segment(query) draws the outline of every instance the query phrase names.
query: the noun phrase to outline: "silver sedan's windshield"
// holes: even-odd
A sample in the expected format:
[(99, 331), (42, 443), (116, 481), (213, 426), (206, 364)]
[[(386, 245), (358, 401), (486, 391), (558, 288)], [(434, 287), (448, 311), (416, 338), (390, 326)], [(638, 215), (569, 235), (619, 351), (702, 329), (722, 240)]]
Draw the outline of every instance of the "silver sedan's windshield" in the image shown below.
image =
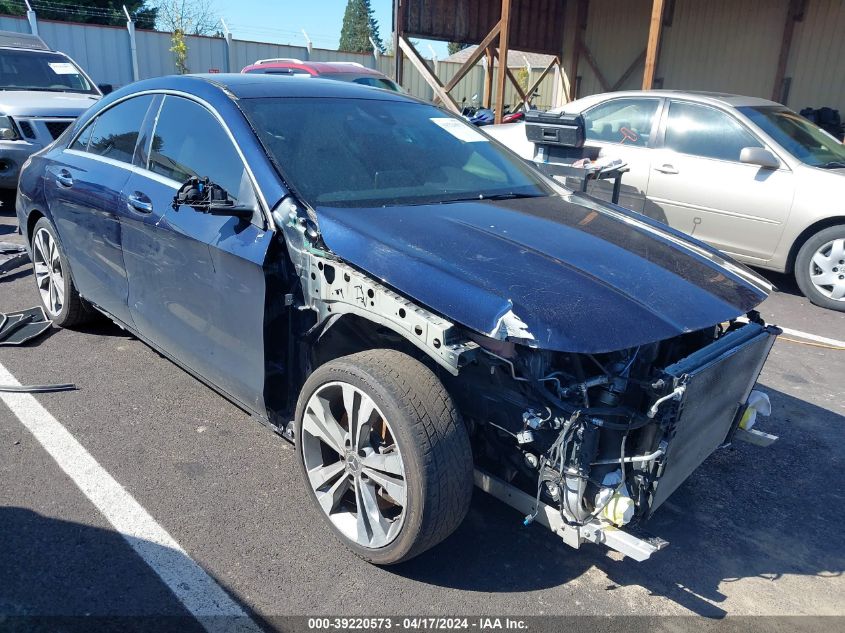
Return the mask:
[(240, 104), (280, 171), (301, 196), (312, 206), (355, 207), (373, 207), (452, 202), (461, 200), (500, 199), (550, 195), (551, 188), (519, 158), (503, 149), (471, 125), (432, 106), (407, 101), (337, 98), (256, 98), (240, 100)]
[(834, 138), (803, 117), (788, 109), (775, 106), (767, 107), (738, 107), (740, 111), (800, 161), (813, 166), (827, 168), (845, 168), (845, 146)]
[(55, 92), (76, 92), (90, 94), (99, 94), (95, 88), (69, 58), (57, 53), (5, 49), (0, 51), (0, 90), (17, 90)]

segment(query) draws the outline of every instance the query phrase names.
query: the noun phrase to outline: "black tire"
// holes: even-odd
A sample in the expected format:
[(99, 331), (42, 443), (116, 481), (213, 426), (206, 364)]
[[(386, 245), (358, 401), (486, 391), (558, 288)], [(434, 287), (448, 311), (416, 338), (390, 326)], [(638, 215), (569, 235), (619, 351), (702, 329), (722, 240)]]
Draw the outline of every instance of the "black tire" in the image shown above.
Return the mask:
[[(34, 226), (31, 237), (31, 246), (33, 250), (33, 262), (37, 256), (35, 252), (36, 244), (36, 237), (40, 231), (46, 231), (57, 248), (61, 266), (64, 291), (64, 301), (58, 313), (53, 313), (50, 306), (45, 303), (39, 290), (39, 295), (48, 317), (52, 320), (54, 325), (64, 328), (71, 328), (81, 325), (90, 321), (94, 311), (80, 296), (73, 282), (66, 254), (59, 238), (53, 226), (47, 218), (41, 217)], [(38, 287), (38, 280), (34, 271), (34, 278)]]
[[(297, 404), (295, 423), (298, 459), (306, 486), (317, 510), (338, 540), (360, 557), (374, 564), (387, 565), (399, 563), (415, 557), (444, 540), (461, 524), (468, 510), (473, 488), (473, 463), (468, 433), (451, 398), (442, 384), (430, 369), (410, 356), (394, 350), (381, 349), (367, 351), (339, 358), (318, 368), (305, 383)], [(335, 382), (348, 383), (368, 394), (388, 422), (404, 464), (407, 497), (401, 529), (392, 541), (383, 547), (373, 548), (361, 546), (338, 530), (318, 503), (306, 471), (302, 437), (303, 417), (308, 402), (313, 394), (324, 385)]]
[[(836, 225), (822, 230), (811, 237), (803, 244), (796, 257), (794, 274), (798, 285), (802, 292), (813, 304), (826, 308), (839, 311), (845, 311), (845, 299), (833, 299), (812, 282), (810, 270), (813, 257), (820, 248), (834, 240), (845, 239), (845, 225)], [(836, 276), (836, 282), (845, 283), (845, 262), (845, 255), (842, 258), (832, 263), (836, 270), (831, 272)]]

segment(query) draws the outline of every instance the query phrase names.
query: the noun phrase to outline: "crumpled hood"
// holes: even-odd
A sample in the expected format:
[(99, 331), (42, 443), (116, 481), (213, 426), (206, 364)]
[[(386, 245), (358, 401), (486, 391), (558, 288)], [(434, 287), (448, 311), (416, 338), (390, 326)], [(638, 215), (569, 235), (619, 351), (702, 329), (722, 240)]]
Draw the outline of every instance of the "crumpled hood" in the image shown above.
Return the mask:
[(38, 91), (18, 91), (6, 90), (0, 92), (0, 115), (22, 116), (65, 117), (77, 117), (88, 108), (99, 100), (99, 95), (73, 93)]
[(317, 208), (317, 216), (323, 239), (333, 253), (417, 302), (459, 324), (483, 334), (553, 350), (588, 353), (614, 351), (664, 339), (717, 324), (743, 314), (762, 301), (771, 287), (749, 270), (721, 256), (716, 251), (669, 228), (629, 211), (577, 195), (496, 201), (479, 201), (386, 208)]

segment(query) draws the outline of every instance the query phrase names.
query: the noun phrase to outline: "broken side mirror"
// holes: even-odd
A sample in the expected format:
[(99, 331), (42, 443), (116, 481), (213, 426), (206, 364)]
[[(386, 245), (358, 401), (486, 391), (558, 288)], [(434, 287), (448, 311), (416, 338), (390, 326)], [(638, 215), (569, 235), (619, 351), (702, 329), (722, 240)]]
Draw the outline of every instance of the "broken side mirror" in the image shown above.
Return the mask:
[(173, 199), (173, 210), (178, 211), (181, 206), (189, 206), (197, 211), (211, 215), (230, 216), (246, 219), (252, 218), (255, 211), (254, 206), (238, 205), (223, 188), (212, 182), (207, 178), (191, 177), (182, 184)]

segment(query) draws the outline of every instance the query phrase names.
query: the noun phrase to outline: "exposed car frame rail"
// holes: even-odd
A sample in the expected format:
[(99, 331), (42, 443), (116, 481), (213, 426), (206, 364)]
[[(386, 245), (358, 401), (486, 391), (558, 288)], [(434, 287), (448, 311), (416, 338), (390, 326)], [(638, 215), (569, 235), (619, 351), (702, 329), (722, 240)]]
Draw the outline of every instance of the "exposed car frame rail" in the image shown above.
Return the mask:
[(654, 553), (668, 546), (668, 541), (655, 537), (647, 539), (638, 537), (609, 523), (593, 519), (580, 526), (569, 525), (565, 523), (558, 509), (537, 500), (521, 490), (479, 469), (475, 469), (474, 480), (477, 487), (526, 515), (532, 515), (536, 512), (535, 521), (543, 525), (562, 538), (565, 544), (577, 549), (584, 542), (602, 544), (639, 562), (646, 560)]

